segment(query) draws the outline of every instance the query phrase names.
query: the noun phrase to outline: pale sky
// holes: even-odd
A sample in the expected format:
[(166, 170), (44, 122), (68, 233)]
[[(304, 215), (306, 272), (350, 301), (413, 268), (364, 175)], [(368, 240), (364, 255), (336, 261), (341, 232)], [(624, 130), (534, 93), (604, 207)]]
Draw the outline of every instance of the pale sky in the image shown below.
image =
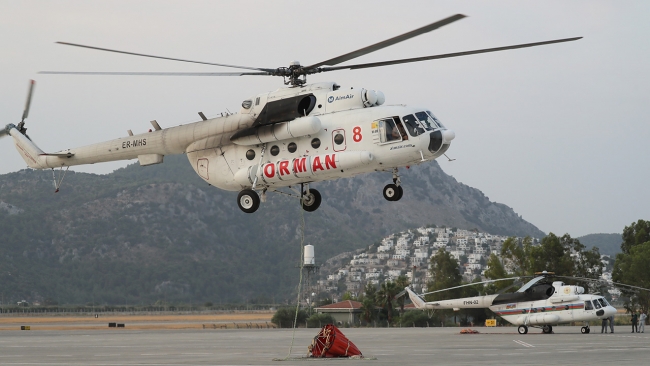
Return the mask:
[[(238, 111), (242, 101), (256, 94), (282, 87), (282, 78), (265, 76), (221, 77), (82, 76), (37, 75), (37, 71), (234, 71), (238, 70), (107, 53), (54, 44), (61, 41), (177, 58), (267, 68), (286, 66), (293, 60), (313, 64), (392, 37), (460, 12), (469, 17), (389, 48), (362, 57), (347, 63), (360, 63), (430, 55), (580, 36), (582, 40), (554, 45), (355, 71), (346, 70), (309, 76), (308, 82), (335, 81), (345, 87), (353, 86), (384, 91), (387, 104), (408, 104), (430, 108), (457, 136), (447, 154), (456, 161), (438, 160), (443, 169), (461, 182), (483, 191), (492, 201), (504, 203), (544, 231), (575, 236), (603, 232), (621, 232), (623, 227), (639, 219), (650, 219), (650, 41), (650, 1), (294, 1), (0, 1), (0, 116), (3, 124), (20, 122), (29, 79), (36, 79), (37, 84), (27, 125), (30, 137), (45, 151), (53, 151), (125, 136), (127, 128), (140, 133), (150, 128), (149, 121), (155, 119), (164, 127), (198, 121), (198, 110), (212, 118), (227, 110)], [(26, 166), (7, 137), (0, 141), (0, 174), (16, 171)], [(73, 168), (80, 172), (107, 173), (130, 162), (120, 162)]]

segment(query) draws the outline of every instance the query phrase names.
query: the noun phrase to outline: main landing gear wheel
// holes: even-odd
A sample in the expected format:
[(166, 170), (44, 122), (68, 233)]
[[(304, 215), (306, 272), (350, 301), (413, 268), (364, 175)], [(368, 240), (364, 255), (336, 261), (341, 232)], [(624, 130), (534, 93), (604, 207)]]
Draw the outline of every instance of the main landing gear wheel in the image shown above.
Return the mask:
[(383, 191), (383, 195), (386, 200), (391, 201), (397, 201), (401, 199), (403, 195), (403, 190), (401, 186), (398, 186), (394, 184), (389, 184), (384, 187)]
[(519, 334), (527, 334), (528, 330), (528, 327), (524, 325), (522, 325), (518, 327), (518, 330)]
[(584, 334), (589, 334), (590, 332), (590, 328), (586, 326), (583, 326), (581, 329), (581, 333)]
[(259, 208), (260, 204), (260, 200), (259, 196), (255, 191), (251, 190), (242, 190), (239, 194), (237, 200), (238, 205), (241, 210), (246, 213), (253, 213)]
[(312, 212), (316, 210), (320, 205), (322, 201), (321, 195), (318, 190), (313, 189), (309, 189), (308, 193), (304, 193), (302, 197), (302, 208), (308, 212)]
[(543, 333), (546, 334), (551, 334), (552, 332), (552, 326), (550, 325), (544, 325), (542, 328)]

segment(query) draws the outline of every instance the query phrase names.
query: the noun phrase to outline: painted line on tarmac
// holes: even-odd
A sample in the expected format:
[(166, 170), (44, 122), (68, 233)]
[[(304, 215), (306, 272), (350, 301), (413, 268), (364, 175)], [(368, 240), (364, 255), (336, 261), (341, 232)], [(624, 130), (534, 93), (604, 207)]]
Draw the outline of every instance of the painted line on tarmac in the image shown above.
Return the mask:
[(532, 348), (536, 347), (528, 343), (524, 342), (520, 340), (513, 340), (514, 342), (519, 344), (525, 347)]

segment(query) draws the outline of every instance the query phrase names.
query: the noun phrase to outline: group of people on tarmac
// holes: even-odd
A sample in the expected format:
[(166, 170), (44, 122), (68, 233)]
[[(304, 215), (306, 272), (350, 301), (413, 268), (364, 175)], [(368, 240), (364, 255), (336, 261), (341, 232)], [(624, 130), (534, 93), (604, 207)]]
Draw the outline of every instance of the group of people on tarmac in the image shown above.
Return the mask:
[(647, 315), (642, 311), (640, 315), (637, 316), (636, 312), (634, 312), (633, 311), (631, 320), (632, 326), (632, 333), (644, 333), (645, 324), (647, 317)]
[[(644, 333), (645, 323), (648, 316), (642, 311), (638, 316), (636, 312), (632, 313), (631, 319), (632, 329), (632, 333)], [(609, 316), (611, 317), (602, 319), (601, 333), (607, 333), (607, 327), (609, 321), (609, 327), (612, 333), (614, 333), (614, 316)]]

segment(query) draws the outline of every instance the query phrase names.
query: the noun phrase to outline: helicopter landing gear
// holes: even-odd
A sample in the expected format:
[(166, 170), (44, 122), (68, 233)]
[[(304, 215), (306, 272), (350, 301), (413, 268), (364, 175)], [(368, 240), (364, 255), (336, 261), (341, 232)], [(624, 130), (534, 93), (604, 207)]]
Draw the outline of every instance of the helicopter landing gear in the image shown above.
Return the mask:
[(583, 326), (581, 329), (581, 333), (584, 334), (589, 334), (590, 332), (590, 327), (588, 326)]
[(383, 195), (386, 200), (391, 201), (398, 201), (402, 198), (403, 194), (403, 188), (401, 187), (401, 183), (397, 168), (393, 168), (393, 184), (389, 184), (384, 187), (383, 191)]
[(383, 195), (386, 200), (391, 201), (397, 201), (401, 198), (403, 194), (403, 190), (401, 186), (398, 186), (394, 184), (389, 184), (384, 187), (383, 191)]
[(318, 190), (313, 189), (309, 189), (307, 185), (307, 188), (305, 192), (304, 191), (301, 198), (302, 202), (302, 208), (308, 212), (312, 212), (316, 210), (320, 205), (322, 201), (321, 195)]
[(518, 328), (518, 333), (521, 334), (527, 334), (528, 330), (528, 327), (524, 325), (520, 325)]
[(253, 190), (247, 189), (241, 191), (238, 196), (237, 201), (239, 207), (243, 212), (248, 213), (252, 213), (256, 211), (260, 205), (260, 198), (258, 194)]
[(543, 333), (546, 334), (551, 334), (552, 332), (552, 326), (550, 325), (544, 325), (542, 328)]

